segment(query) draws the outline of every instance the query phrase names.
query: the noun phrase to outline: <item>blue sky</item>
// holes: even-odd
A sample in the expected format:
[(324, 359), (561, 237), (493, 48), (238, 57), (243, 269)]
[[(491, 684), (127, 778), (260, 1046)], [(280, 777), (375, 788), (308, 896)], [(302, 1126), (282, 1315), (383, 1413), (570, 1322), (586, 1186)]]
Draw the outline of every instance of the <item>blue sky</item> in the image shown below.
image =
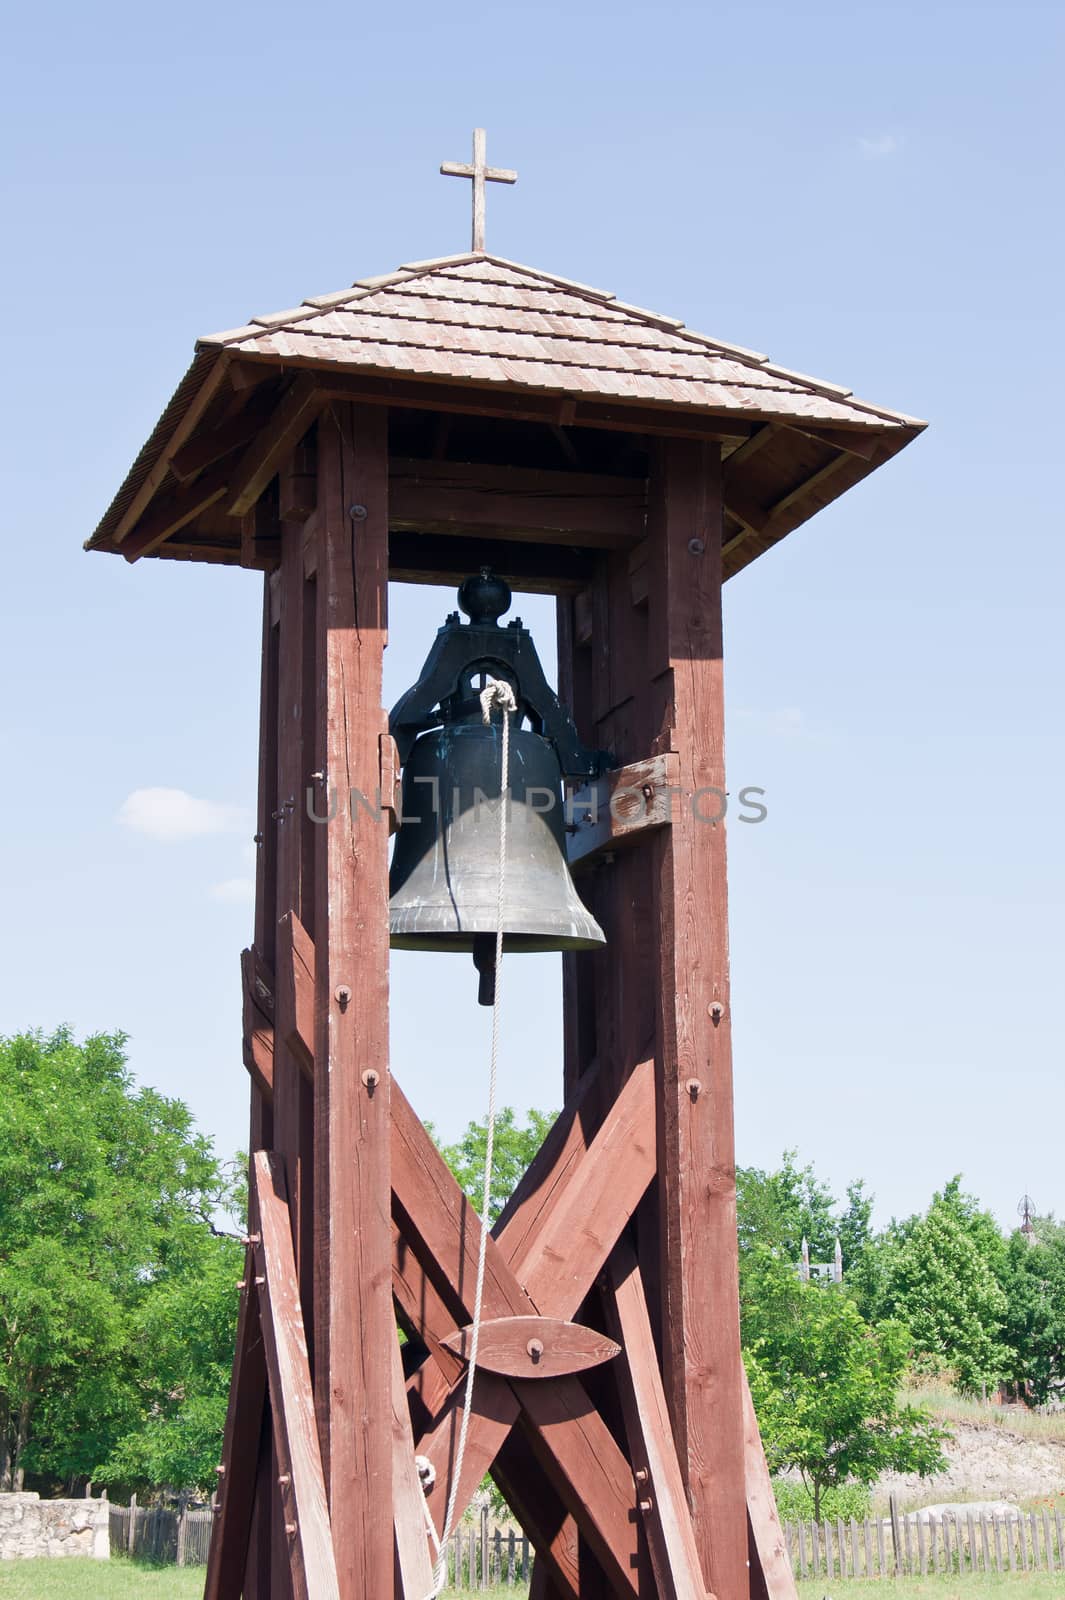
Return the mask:
[[(729, 584), (726, 607), (730, 783), (767, 789), (768, 821), (730, 830), (738, 1158), (766, 1166), (793, 1145), (835, 1185), (864, 1174), (882, 1218), (917, 1208), (955, 1171), (1007, 1222), (1023, 1190), (1061, 1214), (1062, 876), (1061, 190), (1062, 13), (1051, 5), (593, 5), (368, 7), (187, 4), (178, 11), (105, 2), (24, 7), (7, 22), (4, 79), (5, 324), (3, 665), (6, 771), (0, 795), (7, 911), (0, 928), (0, 1027), (126, 1028), (137, 1075), (187, 1099), (225, 1153), (245, 1141), (247, 1084), (240, 1058), (238, 952), (250, 935), (260, 579), (247, 573), (83, 555), (81, 548), (181, 375), (197, 336), (412, 260), (467, 248), (467, 187), (436, 176), (440, 160), (467, 160), (472, 126), (487, 126), (489, 161), (519, 170), (517, 188), (489, 190), (489, 249), (594, 284), (931, 421), (925, 437)], [(392, 1065), (419, 1109), (451, 1134), (482, 1108), (488, 1039), (464, 961), (405, 956), (395, 964)], [(557, 963), (543, 957), (510, 965), (501, 1092), (508, 1102), (549, 1107), (559, 1101)], [(450, 595), (406, 589), (393, 599), (389, 698), (414, 678)], [(192, 796), (163, 839), (144, 832), (127, 797), (157, 786)], [(551, 607), (523, 596), (520, 609), (551, 657)]]

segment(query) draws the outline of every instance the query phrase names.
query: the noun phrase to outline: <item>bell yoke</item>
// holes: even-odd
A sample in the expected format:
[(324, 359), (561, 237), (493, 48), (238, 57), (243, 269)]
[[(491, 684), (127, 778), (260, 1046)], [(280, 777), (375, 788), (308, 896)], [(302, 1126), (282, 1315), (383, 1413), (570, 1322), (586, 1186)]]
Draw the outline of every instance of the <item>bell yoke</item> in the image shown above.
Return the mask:
[(501, 627), (498, 619), (512, 603), (508, 584), (486, 568), (463, 582), (457, 597), (469, 623), (453, 612), (441, 627), (418, 682), (402, 696), (390, 715), (390, 727), (402, 764), (402, 813), (390, 874), (390, 942), (397, 949), (473, 952), (478, 968), (498, 929), (498, 883), (496, 855), (486, 844), (497, 835), (501, 802), (501, 725), (498, 711), (486, 726), (479, 696), (490, 678), (507, 681), (517, 701), (510, 737), (508, 803), (508, 860), (504, 886), (504, 951), (582, 951), (605, 944), (605, 936), (578, 896), (566, 861), (563, 778), (586, 784), (605, 769), (606, 757), (581, 745), (573, 720), (547, 683), (531, 637), (518, 617)]

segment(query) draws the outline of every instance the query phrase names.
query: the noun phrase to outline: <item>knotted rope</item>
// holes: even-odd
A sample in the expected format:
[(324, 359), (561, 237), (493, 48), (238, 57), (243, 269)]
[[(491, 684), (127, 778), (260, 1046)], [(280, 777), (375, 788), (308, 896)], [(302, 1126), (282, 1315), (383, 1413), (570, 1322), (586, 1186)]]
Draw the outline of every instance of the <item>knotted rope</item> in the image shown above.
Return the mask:
[(438, 1540), (426, 1502), (426, 1516), (437, 1554), (433, 1588), (426, 1600), (436, 1600), (447, 1582), (447, 1547), (455, 1518), (468, 1436), (481, 1326), (493, 1170), (496, 1092), (499, 1048), (499, 1030), (509, 795), (510, 719), (518, 707), (511, 685), (488, 677), (479, 697), (484, 725), (490, 726), (493, 705), (502, 710), (501, 773), (497, 904), (489, 1082), (480, 1238), (467, 1373), (464, 1394), (462, 1420), (443, 1530)]

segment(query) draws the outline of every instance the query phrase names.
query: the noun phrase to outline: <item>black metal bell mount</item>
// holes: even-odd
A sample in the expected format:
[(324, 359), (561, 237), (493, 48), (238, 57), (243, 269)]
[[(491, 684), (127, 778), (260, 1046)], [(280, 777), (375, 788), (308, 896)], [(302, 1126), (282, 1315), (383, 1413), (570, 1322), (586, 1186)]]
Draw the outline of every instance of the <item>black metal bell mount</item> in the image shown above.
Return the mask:
[(563, 778), (586, 784), (602, 771), (605, 759), (582, 745), (571, 717), (548, 685), (531, 637), (518, 617), (501, 627), (498, 619), (510, 608), (511, 592), (505, 581), (486, 568), (462, 583), (457, 596), (468, 623), (452, 612), (441, 627), (417, 683), (403, 695), (391, 713), (390, 728), (402, 765), (401, 814), (390, 874), (390, 940), (394, 949), (472, 952), (480, 977), (479, 1000), (490, 1005), (494, 998), (494, 957), (498, 919), (502, 723), (498, 709), (485, 725), (480, 696), (490, 678), (510, 685), (517, 702), (510, 729), (506, 872), (504, 876), (503, 951), (568, 951), (593, 949), (606, 943), (604, 934), (577, 894), (566, 858)]

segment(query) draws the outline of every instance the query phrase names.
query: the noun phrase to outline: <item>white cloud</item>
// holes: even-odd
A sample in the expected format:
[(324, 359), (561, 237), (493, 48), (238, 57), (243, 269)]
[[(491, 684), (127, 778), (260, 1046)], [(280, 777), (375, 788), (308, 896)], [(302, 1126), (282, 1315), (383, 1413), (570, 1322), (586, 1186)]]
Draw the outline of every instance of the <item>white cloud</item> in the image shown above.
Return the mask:
[(895, 135), (886, 133), (873, 138), (861, 136), (858, 141), (858, 147), (861, 155), (866, 159), (873, 160), (884, 159), (897, 153), (902, 147), (902, 138)]
[(210, 835), (237, 831), (249, 825), (247, 815), (242, 808), (196, 798), (184, 790), (165, 787), (149, 787), (134, 790), (127, 796), (116, 817), (121, 824), (158, 841), (171, 842)]
[(254, 902), (255, 892), (255, 879), (250, 877), (233, 877), (214, 884), (210, 887), (209, 894), (212, 899), (226, 904), (246, 904)]

